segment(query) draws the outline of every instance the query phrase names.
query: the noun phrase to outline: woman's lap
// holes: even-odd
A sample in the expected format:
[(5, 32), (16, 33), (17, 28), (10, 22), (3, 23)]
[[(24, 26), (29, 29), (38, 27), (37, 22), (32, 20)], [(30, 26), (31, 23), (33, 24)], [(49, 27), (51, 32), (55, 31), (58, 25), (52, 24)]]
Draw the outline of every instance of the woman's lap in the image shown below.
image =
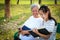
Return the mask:
[(32, 35), (26, 36), (21, 35), (18, 37), (22, 40), (35, 40), (35, 39)]

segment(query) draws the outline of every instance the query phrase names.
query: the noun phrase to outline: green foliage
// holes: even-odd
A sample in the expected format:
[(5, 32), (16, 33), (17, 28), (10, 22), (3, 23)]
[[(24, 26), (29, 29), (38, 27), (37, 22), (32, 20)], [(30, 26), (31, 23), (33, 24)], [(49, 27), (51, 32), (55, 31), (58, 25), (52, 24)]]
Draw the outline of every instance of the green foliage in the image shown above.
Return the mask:
[[(5, 12), (4, 11), (4, 0), (0, 0), (0, 40), (13, 40), (14, 33), (18, 30), (16, 29), (21, 26), (32, 14), (30, 8), (30, 1), (28, 0), (21, 0), (19, 4), (20, 5), (17, 5), (17, 1), (15, 0), (11, 0), (11, 3), (10, 1), (11, 5), (10, 7), (12, 7), (10, 9), (11, 13), (10, 11), (11, 15), (11, 20), (10, 18), (9, 22), (6, 22), (6, 19), (4, 17)], [(60, 17), (59, 19), (60, 15), (60, 5), (53, 5), (55, 3), (53, 2), (55, 1), (51, 0), (46, 1), (48, 0), (43, 0), (42, 3), (43, 4), (47, 4), (49, 7), (51, 11), (52, 16), (58, 21), (56, 22), (59, 22), (60, 24)], [(57, 35), (57, 40), (59, 38), (60, 34), (58, 32)], [(36, 1), (33, 0), (33, 3), (37, 3), (39, 1), (35, 0)], [(60, 1), (58, 1), (58, 4), (59, 4)], [(52, 4), (52, 5), (48, 5), (48, 4)], [(48, 3), (48, 1), (49, 1), (49, 2)]]

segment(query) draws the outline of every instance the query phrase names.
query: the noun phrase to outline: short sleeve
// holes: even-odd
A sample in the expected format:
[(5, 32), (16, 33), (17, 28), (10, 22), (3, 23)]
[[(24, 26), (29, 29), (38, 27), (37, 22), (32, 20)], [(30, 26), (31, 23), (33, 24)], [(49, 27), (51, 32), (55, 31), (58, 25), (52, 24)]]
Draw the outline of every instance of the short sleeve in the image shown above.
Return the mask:
[(53, 32), (55, 27), (55, 21), (51, 20), (47, 23), (46, 28), (49, 32)]

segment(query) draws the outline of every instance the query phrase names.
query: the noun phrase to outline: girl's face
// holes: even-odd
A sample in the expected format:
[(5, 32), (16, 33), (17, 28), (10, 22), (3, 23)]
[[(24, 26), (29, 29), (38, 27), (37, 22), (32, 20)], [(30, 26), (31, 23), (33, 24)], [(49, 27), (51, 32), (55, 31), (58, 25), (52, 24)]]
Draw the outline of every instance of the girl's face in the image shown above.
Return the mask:
[(44, 13), (41, 9), (39, 12), (39, 14), (40, 14), (42, 18), (46, 20), (48, 17), (48, 12)]
[(46, 20), (48, 19), (48, 13), (44, 13), (46, 14), (43, 14), (43, 19)]
[(39, 10), (39, 13), (42, 18), (43, 16), (43, 11), (41, 10)]

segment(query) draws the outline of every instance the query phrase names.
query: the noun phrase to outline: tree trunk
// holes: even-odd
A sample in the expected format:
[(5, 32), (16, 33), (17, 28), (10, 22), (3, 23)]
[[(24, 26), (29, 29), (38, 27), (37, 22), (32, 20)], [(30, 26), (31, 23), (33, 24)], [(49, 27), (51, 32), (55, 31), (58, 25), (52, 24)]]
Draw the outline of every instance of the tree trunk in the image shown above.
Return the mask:
[(32, 0), (30, 0), (31, 5), (32, 4)]
[(39, 4), (41, 4), (41, 0), (39, 0)]
[(55, 4), (57, 4), (57, 0), (55, 0)]
[(5, 0), (5, 18), (10, 18), (10, 0)]
[(17, 4), (19, 4), (19, 0), (17, 0)]

